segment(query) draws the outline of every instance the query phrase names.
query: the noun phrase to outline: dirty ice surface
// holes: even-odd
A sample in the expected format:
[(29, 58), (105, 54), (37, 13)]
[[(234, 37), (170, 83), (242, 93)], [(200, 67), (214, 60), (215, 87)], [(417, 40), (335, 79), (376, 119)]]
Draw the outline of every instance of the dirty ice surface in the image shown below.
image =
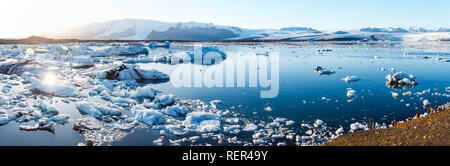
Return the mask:
[[(251, 87), (224, 87), (200, 88), (188, 87), (176, 88), (170, 81), (172, 72), (175, 68), (190, 65), (185, 63), (179, 64), (180, 58), (193, 58), (194, 43), (82, 43), (27, 45), (0, 45), (0, 145), (189, 145), (320, 145), (344, 133), (367, 128), (365, 124), (368, 119), (377, 122), (376, 128), (388, 127), (395, 115), (398, 120), (413, 116), (418, 109), (422, 114), (427, 107), (447, 103), (450, 96), (449, 42), (423, 43), (357, 43), (349, 44), (320, 42), (282, 43), (201, 43), (204, 52), (215, 52), (216, 56), (227, 61), (242, 61), (249, 52), (257, 56), (268, 57), (279, 54), (279, 64), (279, 95), (274, 98), (260, 98), (260, 91), (265, 88)], [(205, 69), (217, 66), (212, 60), (202, 65)], [(203, 53), (201, 59), (209, 58)], [(202, 74), (206, 70), (195, 71)]]

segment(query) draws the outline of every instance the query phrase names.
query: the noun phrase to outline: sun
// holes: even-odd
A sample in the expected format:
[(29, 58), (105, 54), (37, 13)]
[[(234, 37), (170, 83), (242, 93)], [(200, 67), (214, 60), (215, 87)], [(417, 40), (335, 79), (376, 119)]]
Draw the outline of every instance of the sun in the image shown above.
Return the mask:
[(51, 72), (47, 72), (44, 76), (42, 81), (44, 85), (45, 84), (48, 85), (52, 85), (56, 84), (57, 80), (55, 73)]

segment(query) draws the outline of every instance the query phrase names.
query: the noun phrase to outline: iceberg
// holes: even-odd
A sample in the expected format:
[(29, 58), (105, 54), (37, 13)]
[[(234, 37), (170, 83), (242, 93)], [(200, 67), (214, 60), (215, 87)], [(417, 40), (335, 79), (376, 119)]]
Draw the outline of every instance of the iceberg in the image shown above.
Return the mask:
[(347, 88), (347, 97), (351, 98), (352, 97), (356, 94), (356, 91), (350, 88)]
[(75, 69), (85, 69), (90, 68), (95, 66), (95, 63), (93, 58), (89, 57), (75, 57), (77, 58), (72, 58), (70, 62), (71, 67)]
[(390, 76), (390, 74), (385, 77), (387, 79), (386, 86), (391, 87), (395, 89), (405, 89), (416, 86), (417, 84), (415, 81), (416, 77), (414, 75), (410, 74), (410, 75), (402, 73), (403, 72), (398, 72), (396, 73)]
[(206, 112), (191, 112), (186, 115), (186, 118), (183, 122), (184, 125), (189, 126), (195, 126), (199, 125), (202, 121), (209, 120), (219, 120), (219, 116), (215, 114)]
[(159, 47), (168, 48), (170, 47), (170, 45), (169, 41), (166, 41), (162, 44), (158, 44), (157, 42), (153, 41), (149, 44), (150, 49), (151, 48), (155, 48)]
[(343, 80), (347, 83), (351, 82), (355, 82), (361, 80), (359, 77), (355, 76), (348, 76), (342, 79)]
[(132, 92), (130, 97), (133, 98), (155, 98), (155, 97), (158, 92), (158, 91), (151, 86), (149, 85), (143, 87), (139, 87), (135, 90), (137, 91)]
[(76, 92), (77, 92), (76, 89), (71, 86), (64, 84), (60, 82), (52, 83), (47, 83), (32, 77), (30, 77), (30, 84), (31, 82), (30, 90), (32, 90), (38, 93), (41, 93), (55, 96), (64, 97), (72, 97), (77, 95)]
[(93, 76), (98, 79), (117, 80), (133, 80), (131, 79), (138, 80), (168, 80), (169, 76), (159, 71), (152, 69), (154, 70), (145, 70), (134, 67), (129, 67), (125, 65), (120, 65), (122, 66), (115, 67), (111, 67), (105, 70), (92, 72), (91, 73), (87, 73), (84, 75)]
[(149, 52), (147, 49), (139, 46), (133, 45), (131, 45), (127, 47), (115, 46), (114, 46), (105, 50), (105, 52), (107, 52), (113, 55), (126, 56), (133, 56), (141, 54), (147, 55)]
[(179, 116), (185, 116), (189, 111), (188, 107), (187, 107), (183, 105), (182, 106), (178, 104), (177, 105), (169, 106), (163, 109), (162, 108), (162, 112), (170, 116), (178, 117)]
[(202, 121), (201, 121), (197, 128), (197, 131), (200, 132), (212, 132), (220, 130), (220, 121), (218, 120), (204, 120)]
[(250, 123), (246, 125), (243, 129), (243, 131), (254, 131), (258, 129), (258, 126), (252, 123)]
[(152, 109), (145, 109), (147, 108), (137, 106), (132, 108), (132, 111), (135, 116), (135, 119), (140, 122), (148, 125), (151, 126), (157, 125), (165, 122), (165, 118), (164, 115), (156, 110)]

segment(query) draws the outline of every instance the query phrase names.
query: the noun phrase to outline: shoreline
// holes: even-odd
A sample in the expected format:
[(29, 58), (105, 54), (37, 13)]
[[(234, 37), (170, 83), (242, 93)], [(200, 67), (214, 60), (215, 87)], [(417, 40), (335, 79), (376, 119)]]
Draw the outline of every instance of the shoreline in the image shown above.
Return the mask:
[(450, 110), (447, 103), (447, 108), (441, 111), (433, 113), (424, 117), (420, 116), (421, 118), (409, 120), (386, 129), (362, 130), (346, 133), (332, 140), (322, 146), (450, 146), (450, 130), (447, 129), (450, 128)]

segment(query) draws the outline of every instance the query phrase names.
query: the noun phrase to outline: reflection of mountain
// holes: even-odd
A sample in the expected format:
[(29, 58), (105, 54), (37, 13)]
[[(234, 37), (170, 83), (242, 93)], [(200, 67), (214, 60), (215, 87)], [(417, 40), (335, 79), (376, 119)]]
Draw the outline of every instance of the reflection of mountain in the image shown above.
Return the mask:
[(37, 35), (50, 38), (65, 39), (69, 38), (82, 39), (108, 39), (135, 40), (231, 40), (236, 39), (259, 40), (300, 40), (305, 41), (309, 40), (330, 41), (349, 41), (353, 40), (372, 41), (381, 41), (385, 40), (394, 41), (412, 41), (435, 40), (444, 40), (450, 38), (450, 30), (447, 28), (428, 29), (415, 27), (401, 28), (402, 27), (395, 28), (391, 27), (383, 28), (362, 28), (357, 30), (335, 31), (321, 31), (307, 27), (288, 27), (279, 29), (246, 29), (230, 26), (220, 26), (209, 23), (185, 22), (181, 23), (163, 22), (153, 20), (131, 19), (124, 19), (100, 23), (95, 23), (80, 27), (38, 34)]
[(168, 30), (164, 31), (153, 31), (145, 38), (147, 39), (158, 40), (219, 40), (226, 39), (239, 36), (230, 31), (230, 30), (225, 29), (218, 29), (214, 27), (209, 28), (199, 27), (186, 28), (170, 27)]

